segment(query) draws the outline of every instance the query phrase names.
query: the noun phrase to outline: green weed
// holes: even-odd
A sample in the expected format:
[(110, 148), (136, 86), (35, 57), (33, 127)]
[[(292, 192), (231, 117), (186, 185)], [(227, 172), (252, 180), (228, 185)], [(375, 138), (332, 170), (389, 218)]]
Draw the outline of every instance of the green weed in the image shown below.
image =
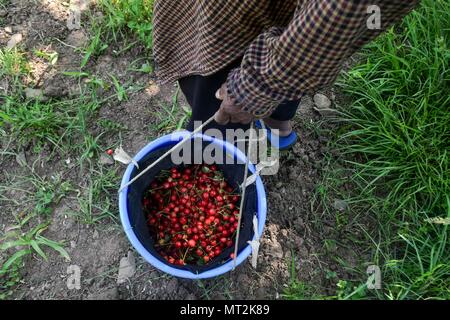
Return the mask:
[(153, 4), (154, 0), (101, 0), (98, 2), (102, 11), (106, 17), (105, 22), (107, 30), (112, 30), (113, 37), (116, 41), (118, 34), (121, 34), (129, 30), (137, 35), (140, 40), (144, 43), (147, 49), (152, 49), (152, 24)]
[[(412, 12), (396, 30), (392, 30), (368, 46), (363, 53), (361, 62), (343, 77), (339, 85), (353, 100), (351, 107), (343, 109), (339, 120), (345, 124), (337, 136), (336, 147), (345, 158), (344, 167), (331, 166), (322, 187), (322, 196), (336, 195), (347, 200), (352, 211), (359, 213), (352, 223), (362, 223), (364, 233), (372, 248), (372, 263), (380, 266), (382, 272), (383, 290), (365, 290), (364, 294), (383, 299), (448, 299), (450, 295), (450, 276), (448, 226), (427, 222), (429, 218), (445, 218), (450, 216), (450, 174), (449, 161), (450, 93), (450, 1), (435, 1), (425, 0), (416, 11)], [(362, 294), (362, 286), (341, 283), (342, 297), (354, 298)], [(346, 193), (342, 192), (340, 186), (343, 182), (351, 183), (352, 189)], [(343, 174), (346, 178), (339, 183), (333, 177)], [(323, 203), (326, 208), (331, 201), (325, 199)], [(328, 208), (329, 214), (335, 214), (335, 210)]]
[(162, 103), (161, 106), (162, 111), (158, 111), (156, 114), (159, 120), (156, 125), (152, 127), (153, 130), (160, 133), (174, 131), (182, 129), (190, 117), (191, 115), (191, 110), (180, 106), (178, 99), (180, 90), (178, 87), (172, 99), (172, 103), (168, 106), (166, 103)]

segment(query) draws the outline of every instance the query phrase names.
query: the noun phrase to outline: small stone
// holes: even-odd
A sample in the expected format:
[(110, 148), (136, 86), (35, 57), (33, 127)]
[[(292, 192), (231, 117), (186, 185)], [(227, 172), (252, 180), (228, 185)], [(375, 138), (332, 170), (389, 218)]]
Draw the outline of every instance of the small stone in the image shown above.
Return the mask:
[(319, 93), (315, 95), (313, 99), (314, 99), (314, 104), (320, 109), (325, 109), (330, 108), (331, 104), (331, 103), (330, 99), (326, 96), (322, 94)]
[(22, 34), (18, 33), (19, 34), (14, 34), (8, 42), (7, 44), (7, 48), (10, 49), (14, 48), (15, 46), (23, 40), (23, 38)]
[(99, 238), (99, 234), (98, 230), (94, 230), (93, 235), (93, 239), (98, 239)]
[(40, 89), (26, 88), (25, 90), (25, 94), (27, 99), (41, 100), (41, 101), (45, 100), (45, 98), (43, 94), (43, 91)]
[(149, 85), (145, 90), (146, 93), (151, 97), (155, 96), (160, 92), (160, 88), (159, 86), (156, 82), (152, 81), (150, 81)]
[(319, 113), (321, 115), (325, 117), (329, 117), (336, 116), (337, 111), (335, 109), (331, 108), (331, 102), (329, 98), (322, 94), (316, 94), (314, 97), (314, 102), (316, 106), (313, 109)]
[(13, 30), (12, 27), (8, 26), (4, 28), (5, 32), (9, 34), (12, 34)]
[(71, 242), (70, 240), (70, 244), (71, 248), (75, 248), (76, 246), (76, 242), (72, 240)]
[(118, 277), (117, 282), (117, 284), (122, 284), (124, 283), (133, 276), (136, 270), (136, 264), (134, 255), (132, 251), (129, 251), (127, 257), (124, 257), (120, 260)]
[(348, 203), (347, 202), (343, 200), (335, 199), (334, 204), (333, 202), (333, 207), (337, 210), (341, 211), (341, 212), (345, 211), (348, 207)]
[(102, 165), (112, 165), (114, 164), (114, 160), (109, 156), (102, 154), (101, 155), (99, 161)]

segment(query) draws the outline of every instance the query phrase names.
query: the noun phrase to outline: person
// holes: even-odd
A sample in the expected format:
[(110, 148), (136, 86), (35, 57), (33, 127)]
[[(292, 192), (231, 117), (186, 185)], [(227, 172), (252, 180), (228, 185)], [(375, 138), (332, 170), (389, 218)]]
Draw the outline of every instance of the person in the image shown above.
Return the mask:
[(281, 141), (288, 139), (282, 148), (289, 148), (297, 139), (291, 123), (303, 95), (312, 93), (334, 82), (347, 59), (359, 49), (402, 18), (416, 6), (419, 1), (403, 0), (282, 0), (156, 0), (154, 8), (153, 35), (153, 52), (159, 81), (163, 83), (178, 81), (181, 89), (192, 109), (192, 116), (188, 126), (189, 131), (193, 129), (194, 121), (205, 121), (215, 114), (216, 128), (247, 128), (249, 123), (257, 119), (263, 119), (268, 129), (277, 129)]

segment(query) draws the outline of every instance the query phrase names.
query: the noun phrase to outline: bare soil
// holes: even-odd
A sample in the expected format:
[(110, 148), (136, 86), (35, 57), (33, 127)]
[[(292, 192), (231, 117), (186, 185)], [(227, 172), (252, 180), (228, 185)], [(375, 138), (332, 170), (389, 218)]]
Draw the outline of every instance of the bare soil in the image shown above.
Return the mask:
[[(48, 251), (50, 261), (46, 262), (36, 255), (27, 260), (23, 272), (23, 280), (15, 290), (13, 298), (42, 299), (279, 299), (293, 277), (319, 289), (322, 294), (334, 294), (336, 280), (326, 275), (335, 271), (338, 278), (347, 276), (345, 270), (331, 257), (338, 256), (356, 264), (358, 252), (350, 246), (337, 246), (331, 249), (323, 244), (327, 238), (339, 242), (340, 237), (333, 220), (327, 221), (316, 195), (323, 173), (324, 156), (328, 151), (328, 126), (322, 126), (319, 132), (315, 129), (323, 116), (313, 110), (312, 97), (306, 97), (302, 102), (295, 123), (295, 129), (300, 138), (293, 150), (283, 153), (280, 172), (275, 176), (263, 177), (268, 197), (268, 217), (256, 271), (247, 262), (238, 267), (235, 271), (215, 279), (200, 282), (174, 278), (159, 271), (147, 263), (136, 254), (136, 272), (126, 283), (118, 285), (117, 280), (120, 260), (133, 250), (117, 220), (105, 219), (90, 225), (75, 219), (72, 213), (79, 210), (79, 202), (73, 197), (65, 197), (52, 207), (52, 223), (43, 235), (56, 241), (63, 241), (71, 259), (69, 263), (54, 252)], [(84, 29), (69, 31), (66, 26), (68, 7), (58, 0), (27, 1), (11, 0), (6, 7), (7, 13), (0, 28), (0, 45), (4, 46), (11, 36), (4, 27), (12, 27), (13, 33), (21, 33), (23, 37), (22, 47), (27, 51), (40, 48), (51, 48), (60, 54), (56, 66), (49, 66), (48, 62), (38, 59), (33, 62), (32, 82), (49, 97), (64, 99), (79, 94), (79, 80), (62, 75), (63, 71), (78, 71), (83, 55), (78, 49), (89, 41), (89, 32)], [(111, 73), (121, 82), (143, 87), (130, 95), (126, 101), (111, 100), (101, 107), (97, 120), (106, 119), (127, 128), (120, 131), (123, 146), (130, 154), (134, 154), (159, 134), (151, 128), (160, 121), (155, 115), (163, 103), (170, 103), (177, 87), (173, 84), (158, 88), (151, 75), (127, 70), (132, 62), (149, 54), (139, 44), (122, 54), (114, 54), (122, 46), (118, 43), (110, 46), (102, 55), (91, 60), (83, 70), (106, 80)], [(78, 188), (82, 195), (87, 185), (88, 169), (69, 168), (65, 162), (67, 158), (57, 155), (52, 158), (45, 158), (45, 153), (38, 156), (30, 148), (23, 151), (29, 165), (36, 160), (43, 161), (35, 173), (44, 177), (60, 174)], [(4, 157), (0, 162), (2, 174), (1, 184), (9, 177), (28, 175), (28, 169), (20, 166), (13, 157)], [(81, 268), (81, 290), (69, 290), (67, 286), (67, 267), (74, 264)], [(3, 206), (0, 218), (0, 233), (4, 232), (13, 221), (9, 207)], [(7, 196), (26, 203), (27, 193), (11, 190)], [(103, 135), (101, 144), (105, 146), (114, 144), (118, 138), (117, 134)], [(117, 185), (126, 166), (104, 164), (108, 169), (117, 168)], [(111, 191), (110, 197), (118, 217), (116, 191)], [(95, 121), (89, 125), (93, 133), (99, 130)], [(291, 264), (294, 258), (296, 270), (291, 274)], [(11, 150), (20, 151), (18, 146), (10, 145)], [(326, 95), (333, 98), (334, 93), (327, 90)], [(7, 146), (3, 140), (2, 149)]]

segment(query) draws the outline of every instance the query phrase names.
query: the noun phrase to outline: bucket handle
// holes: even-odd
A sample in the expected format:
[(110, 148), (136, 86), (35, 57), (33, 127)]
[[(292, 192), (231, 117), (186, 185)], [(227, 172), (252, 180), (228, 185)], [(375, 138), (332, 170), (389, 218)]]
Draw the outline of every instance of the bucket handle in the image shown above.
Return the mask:
[(207, 125), (214, 120), (214, 116), (210, 117), (207, 121), (197, 128), (194, 131), (177, 143), (169, 150), (156, 160), (149, 166), (124, 185), (119, 189), (118, 193), (121, 193), (124, 189), (132, 184), (149, 170), (162, 160), (167, 156), (169, 155), (176, 149), (187, 141), (191, 139), (194, 135), (200, 131)]

